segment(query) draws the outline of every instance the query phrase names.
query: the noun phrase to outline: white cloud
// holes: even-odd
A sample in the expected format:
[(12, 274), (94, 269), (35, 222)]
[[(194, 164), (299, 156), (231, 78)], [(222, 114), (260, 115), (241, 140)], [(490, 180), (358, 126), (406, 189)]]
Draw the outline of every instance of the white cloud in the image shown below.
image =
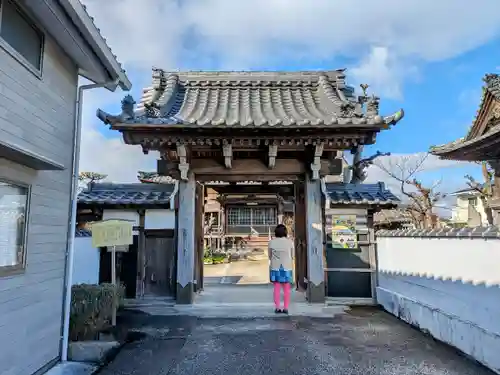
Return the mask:
[(139, 146), (125, 145), (120, 135), (113, 134), (114, 138), (107, 138), (99, 131), (99, 127), (104, 130), (105, 125), (96, 118), (95, 111), (96, 107), (108, 104), (119, 102), (123, 93), (112, 93), (104, 89), (86, 92), (84, 96), (85, 109), (83, 113), (82, 123), (83, 127), (81, 140), (80, 161), (80, 171), (89, 171), (101, 173), (108, 175), (107, 180), (114, 182), (137, 182), (137, 171), (141, 170), (150, 171), (156, 170), (156, 165), (157, 153), (144, 154)]
[[(144, 72), (144, 76), (133, 82), (137, 91), (144, 84), (148, 84), (151, 65), (168, 69), (183, 68), (192, 63), (196, 68), (243, 69), (273, 65), (285, 59), (315, 68), (315, 62), (341, 56), (352, 60), (350, 78), (358, 83), (366, 83), (373, 87), (372, 92), (391, 98), (401, 98), (403, 82), (416, 74), (419, 63), (446, 59), (460, 54), (485, 43), (498, 35), (500, 31), (497, 14), (498, 0), (476, 0), (472, 8), (467, 0), (389, 0), (348, 2), (337, 0), (140, 0), (82, 0), (114, 52), (127, 69)], [(97, 92), (86, 95), (85, 104), (84, 136), (82, 150), (82, 168), (108, 173), (115, 180), (131, 180), (139, 168), (151, 169), (153, 157), (146, 157), (136, 148), (123, 145), (115, 139), (106, 139), (97, 130), (97, 126), (102, 126), (95, 118), (95, 108), (105, 106), (111, 98), (117, 104), (121, 95), (110, 95)]]
[(358, 83), (368, 83), (374, 92), (381, 96), (394, 99), (402, 99), (402, 91), (401, 84), (406, 77), (417, 75), (417, 68), (409, 62), (405, 64), (399, 59), (390, 52), (388, 48), (384, 47), (372, 47), (370, 54), (361, 60), (359, 65), (350, 69), (352, 78)]
[(92, 126), (87, 128), (82, 135), (82, 140), (80, 164), (80, 171), (91, 171), (106, 174), (110, 182), (138, 182), (137, 177), (137, 171), (141, 170), (152, 171), (156, 171), (156, 160), (158, 156), (155, 152), (148, 155), (144, 155), (141, 150), (140, 146), (136, 146), (126, 145), (121, 138), (107, 139), (97, 130)]
[[(200, 43), (194, 45), (199, 51), (219, 55), (224, 62), (234, 61), (235, 65), (259, 64), (267, 59), (287, 55), (293, 58), (297, 56), (309, 56), (312, 60), (339, 55), (358, 57), (372, 46), (380, 46), (388, 48), (398, 56), (412, 56), (429, 61), (440, 60), (454, 56), (484, 43), (497, 35), (500, 29), (495, 10), (498, 6), (497, 0), (477, 0), (472, 8), (467, 0), (409, 0), (402, 2), (398, 0), (364, 0), (354, 3), (336, 0), (318, 0), (307, 2), (300, 0), (141, 0), (83, 0), (120, 59), (130, 64), (138, 64), (148, 67), (152, 64), (167, 66), (176, 61), (180, 52), (192, 49), (193, 45), (184, 45), (187, 36), (199, 36)], [(443, 20), (451, 21), (443, 27)]]

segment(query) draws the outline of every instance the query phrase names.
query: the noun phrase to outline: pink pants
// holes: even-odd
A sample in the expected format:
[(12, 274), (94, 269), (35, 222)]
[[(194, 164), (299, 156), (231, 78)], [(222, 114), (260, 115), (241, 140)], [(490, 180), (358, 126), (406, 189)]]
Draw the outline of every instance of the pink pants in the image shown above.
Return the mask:
[(274, 291), (273, 295), (274, 297), (274, 301), (276, 309), (280, 309), (280, 289), (283, 288), (284, 296), (284, 309), (288, 310), (289, 304), (290, 303), (291, 285), (290, 283), (285, 283), (273, 282), (274, 286)]

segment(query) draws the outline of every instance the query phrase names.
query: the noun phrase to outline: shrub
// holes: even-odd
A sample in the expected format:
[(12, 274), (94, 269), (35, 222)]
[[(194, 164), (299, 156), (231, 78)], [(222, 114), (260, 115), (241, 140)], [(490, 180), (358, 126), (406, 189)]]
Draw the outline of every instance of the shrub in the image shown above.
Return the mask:
[(73, 341), (92, 340), (97, 339), (99, 332), (110, 326), (113, 308), (113, 299), (115, 299), (117, 308), (122, 306), (125, 290), (122, 285), (116, 286), (109, 284), (103, 284), (99, 285), (93, 284), (80, 284), (72, 286), (72, 293), (70, 319), (70, 339)]
[(225, 253), (221, 252), (214, 252), (212, 255), (212, 260), (214, 264), (223, 263), (227, 256)]

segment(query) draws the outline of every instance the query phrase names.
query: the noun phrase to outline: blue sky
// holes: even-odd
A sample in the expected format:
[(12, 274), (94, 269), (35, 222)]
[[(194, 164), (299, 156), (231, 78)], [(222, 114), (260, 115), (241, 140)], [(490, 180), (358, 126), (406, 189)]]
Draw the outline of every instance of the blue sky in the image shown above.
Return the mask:
[[(138, 100), (143, 87), (150, 85), (152, 65), (167, 69), (212, 70), (327, 70), (347, 67), (347, 83), (358, 87), (360, 83), (370, 83), (369, 91), (381, 96), (381, 112), (389, 114), (401, 108), (405, 109), (406, 117), (392, 129), (379, 134), (376, 145), (367, 148), (366, 153), (380, 151), (408, 155), (427, 151), (431, 145), (442, 144), (464, 136), (472, 122), (481, 96), (482, 78), (485, 73), (500, 72), (500, 26), (491, 7), (499, 7), (497, 0), (477, 0), (474, 9), (470, 10), (465, 0), (419, 1), (408, 0), (405, 7), (394, 0), (380, 0), (377, 7), (367, 1), (361, 1), (365, 6), (347, 5), (336, 0), (304, 2), (289, 0), (260, 0), (235, 2), (227, 0), (145, 0), (141, 7), (134, 0), (110, 0), (104, 5), (96, 0), (83, 0), (120, 61), (124, 63), (134, 87), (131, 94)], [(136, 148), (122, 145), (118, 135), (105, 129), (94, 117), (95, 108), (100, 107), (111, 113), (118, 113), (123, 93), (110, 94), (99, 91), (86, 97), (85, 114), (86, 134), (83, 141), (82, 167), (110, 174), (113, 179), (134, 179), (132, 169), (154, 169), (154, 156), (145, 158)], [(444, 179), (443, 190), (450, 191), (464, 186), (464, 174), (480, 175), (478, 166), (455, 166), (432, 159), (420, 177), (427, 182)], [(106, 158), (95, 159), (95, 151), (101, 146), (110, 155)], [(371, 179), (386, 179), (384, 174), (370, 169)], [(340, 12), (351, 16), (353, 20), (332, 17)], [(454, 15), (454, 22), (446, 23), (450, 13)], [(120, 163), (127, 158), (127, 169)], [(471, 24), (470, 19), (477, 20), (477, 25)]]

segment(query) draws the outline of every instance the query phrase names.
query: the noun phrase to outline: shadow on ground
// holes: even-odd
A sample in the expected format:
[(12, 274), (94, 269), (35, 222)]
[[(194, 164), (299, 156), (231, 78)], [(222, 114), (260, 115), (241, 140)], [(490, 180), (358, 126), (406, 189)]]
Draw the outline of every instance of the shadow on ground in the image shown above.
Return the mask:
[(134, 313), (120, 317), (132, 328), (145, 334), (143, 339), (126, 345), (111, 364), (102, 369), (101, 374), (163, 374), (178, 375), (229, 374), (248, 375), (252, 374), (267, 375), (283, 373), (289, 375), (301, 374), (360, 375), (493, 375), (491, 371), (457, 354), (454, 350), (443, 344), (437, 342), (382, 311), (369, 308), (357, 308), (347, 313), (328, 318), (292, 317), (285, 319), (202, 319), (194, 317), (172, 316), (155, 316)]

